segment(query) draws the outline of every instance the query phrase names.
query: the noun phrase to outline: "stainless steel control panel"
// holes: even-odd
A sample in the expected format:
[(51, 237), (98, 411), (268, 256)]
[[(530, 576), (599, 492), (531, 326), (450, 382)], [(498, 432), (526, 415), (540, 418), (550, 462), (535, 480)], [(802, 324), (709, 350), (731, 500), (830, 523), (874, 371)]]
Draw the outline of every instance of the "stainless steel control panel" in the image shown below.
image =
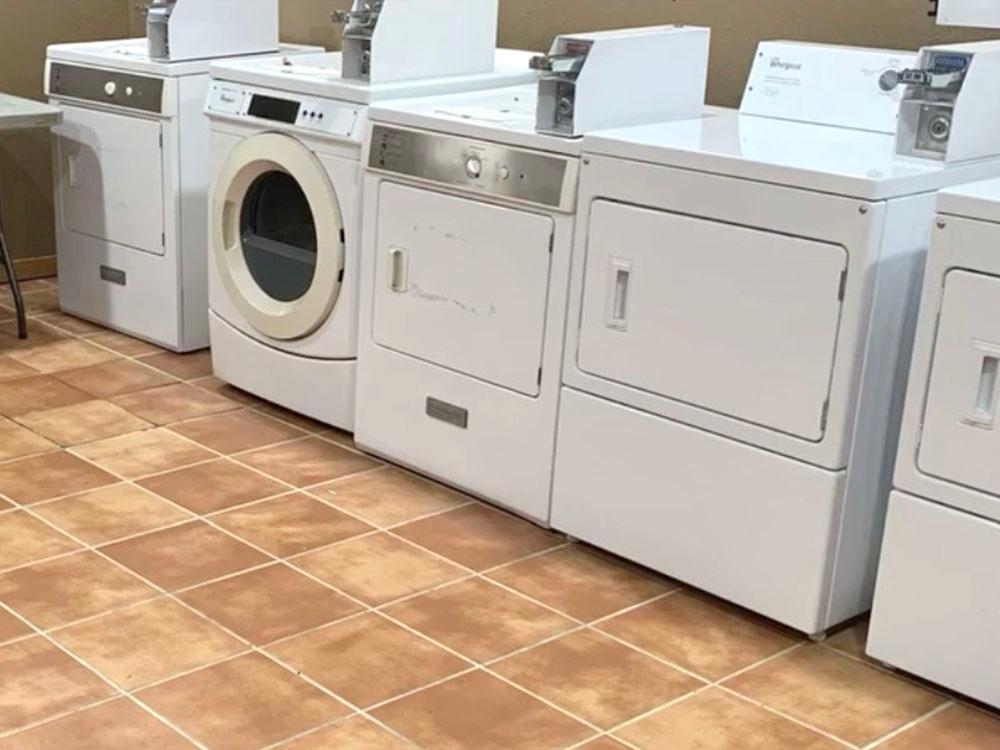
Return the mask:
[(376, 124), (373, 128), (368, 163), (369, 168), (451, 187), (566, 211), (573, 210), (579, 165), (577, 159), (510, 147), (488, 142)]
[(163, 111), (163, 94), (164, 84), (163, 79), (119, 72), (53, 62), (50, 70), (49, 91), (51, 96), (67, 97), (104, 104), (108, 104), (160, 115)]

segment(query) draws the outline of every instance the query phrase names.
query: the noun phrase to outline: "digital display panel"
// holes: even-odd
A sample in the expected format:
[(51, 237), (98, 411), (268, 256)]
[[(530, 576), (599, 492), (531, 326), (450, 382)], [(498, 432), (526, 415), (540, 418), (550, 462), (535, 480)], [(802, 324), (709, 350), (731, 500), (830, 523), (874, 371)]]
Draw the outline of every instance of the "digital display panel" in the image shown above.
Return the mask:
[(301, 106), (299, 102), (281, 99), (260, 95), (253, 95), (247, 114), (255, 117), (290, 124), (296, 124)]

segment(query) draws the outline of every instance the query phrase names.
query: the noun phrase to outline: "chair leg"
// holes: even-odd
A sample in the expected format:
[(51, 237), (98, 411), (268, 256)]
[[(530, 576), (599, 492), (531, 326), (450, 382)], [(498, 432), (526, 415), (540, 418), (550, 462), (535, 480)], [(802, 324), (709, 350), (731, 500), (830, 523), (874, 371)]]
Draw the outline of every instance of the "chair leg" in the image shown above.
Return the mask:
[(19, 339), (26, 339), (28, 335), (25, 309), (23, 300), (13, 264), (3, 232), (2, 225), (0, 225), (0, 256), (9, 281), (15, 305), (17, 320), (17, 335)]

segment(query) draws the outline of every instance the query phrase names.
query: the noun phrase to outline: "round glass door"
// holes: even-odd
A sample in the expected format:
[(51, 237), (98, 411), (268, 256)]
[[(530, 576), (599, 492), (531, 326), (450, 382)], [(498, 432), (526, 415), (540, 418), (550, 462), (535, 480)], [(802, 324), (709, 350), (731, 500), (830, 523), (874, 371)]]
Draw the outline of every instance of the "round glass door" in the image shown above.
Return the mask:
[(332, 186), (321, 164), (301, 143), (284, 135), (262, 134), (246, 139), (234, 148), (217, 181), (213, 193), (213, 240), (215, 260), (225, 288), (238, 309), (255, 329), (269, 337), (284, 340), (300, 338), (313, 332), (327, 319), (339, 295), (344, 259), (341, 212)]

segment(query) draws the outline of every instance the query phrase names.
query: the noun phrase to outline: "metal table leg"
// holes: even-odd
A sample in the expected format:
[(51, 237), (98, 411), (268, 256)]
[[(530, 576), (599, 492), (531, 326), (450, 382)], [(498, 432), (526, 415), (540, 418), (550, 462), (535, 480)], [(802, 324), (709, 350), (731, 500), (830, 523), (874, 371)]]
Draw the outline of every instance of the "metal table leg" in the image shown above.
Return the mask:
[(17, 320), (17, 335), (20, 340), (28, 338), (25, 308), (18, 281), (15, 273), (14, 266), (4, 235), (2, 221), (2, 208), (0, 208), (0, 258), (6, 271), (15, 305)]

